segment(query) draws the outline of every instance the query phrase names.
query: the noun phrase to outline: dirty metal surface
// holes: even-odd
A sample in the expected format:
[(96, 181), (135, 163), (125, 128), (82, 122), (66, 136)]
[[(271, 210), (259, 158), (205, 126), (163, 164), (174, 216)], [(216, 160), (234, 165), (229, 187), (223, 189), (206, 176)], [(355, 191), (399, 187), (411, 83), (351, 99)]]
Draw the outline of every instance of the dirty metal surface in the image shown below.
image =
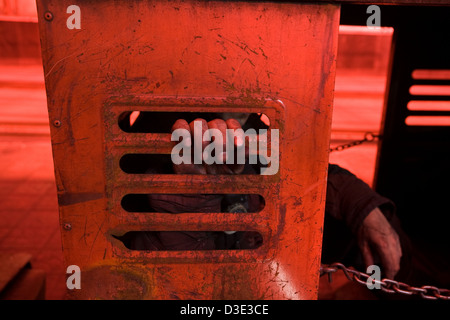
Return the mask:
[[(447, 0), (316, 0), (316, 2), (323, 2), (341, 4), (346, 4), (369, 5), (373, 4), (378, 5), (387, 5), (410, 6), (449, 6), (450, 2)], [(302, 3), (302, 0), (299, 0), (298, 3)]]
[[(39, 22), (58, 197), (63, 248), (66, 265), (78, 265), (81, 270), (82, 289), (68, 292), (74, 299), (317, 299), (324, 208), (339, 18), (339, 5), (265, 2), (147, 1), (80, 1), (81, 29), (67, 29), (69, 1), (38, 0)], [(171, 148), (169, 137), (163, 134), (125, 133), (119, 129), (117, 118), (122, 111), (146, 111), (239, 112), (263, 112), (271, 119), (271, 128), (280, 129), (280, 167), (276, 175), (175, 175), (127, 174), (119, 168), (119, 158), (128, 153), (169, 153)], [(263, 234), (264, 244), (256, 250), (188, 251), (131, 251), (113, 236), (136, 230), (254, 230)], [(119, 204), (123, 195), (134, 193), (256, 193), (264, 196), (266, 205), (262, 211), (248, 214), (198, 213), (171, 215), (160, 213), (127, 212)]]

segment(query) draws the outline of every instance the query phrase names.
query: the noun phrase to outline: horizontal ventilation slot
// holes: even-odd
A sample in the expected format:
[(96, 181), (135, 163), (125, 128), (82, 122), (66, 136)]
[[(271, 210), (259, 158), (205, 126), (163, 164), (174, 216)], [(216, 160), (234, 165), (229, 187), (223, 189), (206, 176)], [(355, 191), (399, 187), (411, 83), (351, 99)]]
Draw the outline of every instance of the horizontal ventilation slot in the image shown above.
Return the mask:
[(121, 236), (112, 236), (124, 244), (125, 247), (131, 250), (146, 251), (181, 251), (204, 250), (239, 250), (258, 249), (263, 243), (263, 237), (259, 232), (253, 231), (130, 231)]
[(414, 101), (410, 101), (407, 105), (408, 110), (413, 111), (450, 111), (450, 101), (422, 101), (412, 100)]
[[(175, 174), (171, 154), (127, 154), (122, 156), (119, 162), (119, 165), (122, 171), (128, 174)], [(271, 164), (271, 160), (266, 161), (263, 165), (260, 160), (264, 157), (261, 154), (252, 158), (247, 156), (244, 160), (244, 168), (242, 172), (239, 170), (240, 174), (261, 175), (261, 168), (266, 168)], [(235, 168), (243, 163), (237, 161), (237, 158), (236, 160), (231, 168)], [(206, 166), (206, 164), (200, 165), (192, 164), (195, 162), (191, 161), (191, 166)], [(213, 164), (213, 166), (223, 166), (227, 164)], [(249, 162), (253, 158), (255, 163)], [(263, 159), (271, 159), (269, 157)], [(191, 172), (186, 171), (187, 174)]]
[[(171, 133), (172, 127), (177, 120), (183, 119), (190, 123), (195, 120), (200, 118), (209, 121), (216, 119), (224, 119), (224, 120), (232, 118), (238, 120), (243, 124), (247, 121), (251, 127), (255, 129), (266, 128), (270, 125), (270, 119), (264, 114), (258, 113), (213, 113), (207, 112), (203, 113), (195, 112), (160, 112), (138, 111), (128, 111), (120, 114), (118, 121), (119, 126), (122, 131), (129, 133)], [(250, 125), (255, 123), (255, 126)]]
[(254, 213), (262, 211), (266, 203), (263, 196), (255, 194), (129, 194), (122, 197), (121, 205), (124, 210), (130, 212), (150, 212), (173, 213), (197, 213), (201, 212), (246, 213)]
[(431, 69), (417, 69), (412, 72), (412, 78), (418, 80), (450, 80), (450, 70), (438, 69), (433, 70)]
[(411, 95), (416, 95), (437, 96), (450, 96), (450, 85), (415, 85), (411, 86), (409, 91)]
[(405, 120), (406, 125), (411, 126), (450, 126), (450, 116), (408, 116)]

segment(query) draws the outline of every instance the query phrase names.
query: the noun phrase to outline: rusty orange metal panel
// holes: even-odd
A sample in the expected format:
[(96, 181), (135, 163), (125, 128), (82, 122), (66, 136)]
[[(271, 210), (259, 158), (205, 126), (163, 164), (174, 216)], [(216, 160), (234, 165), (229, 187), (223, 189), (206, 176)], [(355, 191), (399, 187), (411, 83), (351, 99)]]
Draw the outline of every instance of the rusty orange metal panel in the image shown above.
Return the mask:
[[(71, 1), (38, 0), (38, 12), (56, 178), (59, 201), (62, 242), (66, 265), (77, 265), (81, 268), (82, 289), (69, 291), (71, 298), (108, 299), (312, 299), (317, 298), (334, 82), (339, 18), (339, 6), (330, 4), (224, 1), (80, 1), (77, 16), (69, 8)], [(125, 133), (118, 128), (117, 118), (122, 111), (145, 111), (240, 112), (263, 112), (271, 119), (271, 127), (280, 131), (280, 167), (276, 175), (202, 175), (126, 174), (119, 167), (120, 156), (129, 153), (167, 153), (171, 143), (165, 134)], [(124, 194), (133, 193), (256, 193), (264, 196), (267, 205), (262, 211), (245, 215), (216, 213), (168, 215), (161, 213), (126, 212), (119, 204)], [(154, 251), (131, 251), (113, 236), (136, 230), (254, 230), (263, 234), (264, 244), (256, 250)]]

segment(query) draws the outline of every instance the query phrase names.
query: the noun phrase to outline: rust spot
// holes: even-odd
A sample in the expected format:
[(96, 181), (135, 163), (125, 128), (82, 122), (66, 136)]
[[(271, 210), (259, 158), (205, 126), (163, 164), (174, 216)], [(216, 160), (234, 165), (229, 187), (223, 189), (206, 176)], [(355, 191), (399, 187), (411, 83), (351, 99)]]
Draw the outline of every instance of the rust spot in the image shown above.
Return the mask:
[(67, 206), (85, 202), (96, 200), (103, 198), (105, 196), (101, 193), (65, 193), (63, 194), (59, 194), (58, 197), (59, 205), (62, 206)]
[(142, 299), (146, 295), (148, 290), (144, 280), (140, 276), (129, 270), (124, 270), (116, 266), (99, 266), (89, 270), (82, 270), (82, 280), (85, 285), (82, 285), (82, 290), (75, 290), (78, 292), (73, 292), (76, 298), (82, 298), (87, 297), (91, 299), (109, 300), (113, 299), (122, 300), (133, 300)]
[(275, 234), (275, 239), (278, 240), (280, 239), (284, 231), (286, 214), (286, 206), (287, 205), (284, 204), (280, 205), (280, 211), (279, 209), (280, 214), (279, 218), (279, 222), (276, 235)]

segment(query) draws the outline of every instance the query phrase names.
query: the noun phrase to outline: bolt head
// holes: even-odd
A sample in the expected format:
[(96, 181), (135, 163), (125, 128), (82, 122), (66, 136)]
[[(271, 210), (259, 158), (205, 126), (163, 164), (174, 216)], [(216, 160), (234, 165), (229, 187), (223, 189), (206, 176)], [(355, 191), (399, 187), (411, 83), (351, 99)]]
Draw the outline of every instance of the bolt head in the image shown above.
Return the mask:
[(44, 13), (44, 18), (48, 21), (54, 20), (53, 19), (53, 14), (49, 11), (48, 11)]

